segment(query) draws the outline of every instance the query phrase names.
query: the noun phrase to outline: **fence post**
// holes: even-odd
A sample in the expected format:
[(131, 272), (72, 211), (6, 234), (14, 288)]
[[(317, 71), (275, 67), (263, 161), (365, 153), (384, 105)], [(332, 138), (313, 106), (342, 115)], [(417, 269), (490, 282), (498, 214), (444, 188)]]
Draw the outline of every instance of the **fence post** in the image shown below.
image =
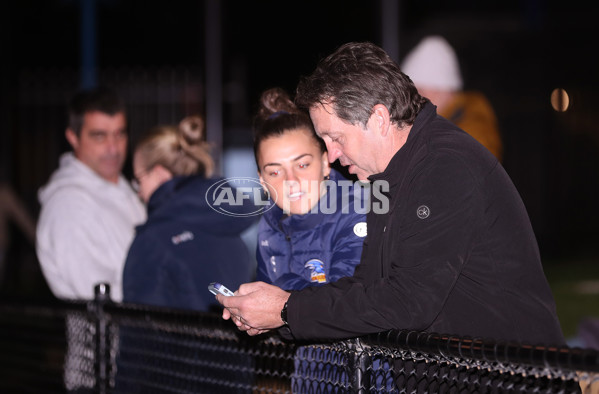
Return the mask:
[(94, 287), (94, 292), (95, 296), (93, 301), (96, 331), (95, 358), (96, 388), (96, 392), (100, 394), (106, 394), (108, 391), (108, 369), (109, 361), (107, 320), (104, 311), (105, 304), (110, 301), (110, 285), (101, 282)]
[(359, 338), (355, 338), (354, 342), (348, 340), (348, 345), (350, 349), (349, 355), (353, 355), (348, 360), (348, 371), (352, 389), (352, 393), (360, 394), (369, 393), (370, 377), (372, 366), (372, 361), (368, 352), (364, 351), (364, 347)]

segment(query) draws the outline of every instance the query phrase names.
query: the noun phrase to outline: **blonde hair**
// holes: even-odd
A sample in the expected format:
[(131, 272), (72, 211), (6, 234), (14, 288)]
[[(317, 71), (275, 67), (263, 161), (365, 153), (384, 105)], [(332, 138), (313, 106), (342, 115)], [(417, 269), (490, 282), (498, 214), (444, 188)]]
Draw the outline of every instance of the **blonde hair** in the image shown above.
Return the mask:
[(181, 121), (178, 126), (170, 125), (155, 126), (137, 145), (136, 153), (140, 155), (148, 170), (157, 165), (161, 165), (175, 176), (185, 176), (199, 174), (209, 178), (214, 172), (214, 161), (210, 153), (210, 145), (204, 141), (204, 119), (199, 116), (188, 116)]

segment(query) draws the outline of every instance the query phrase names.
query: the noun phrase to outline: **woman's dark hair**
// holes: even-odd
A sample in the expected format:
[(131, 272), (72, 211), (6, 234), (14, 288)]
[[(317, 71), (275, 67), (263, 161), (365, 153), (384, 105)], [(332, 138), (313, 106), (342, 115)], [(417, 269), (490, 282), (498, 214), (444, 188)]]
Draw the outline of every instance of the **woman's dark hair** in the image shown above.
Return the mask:
[(298, 109), (289, 96), (282, 88), (275, 87), (267, 90), (262, 93), (260, 100), (260, 106), (258, 111), (254, 118), (253, 124), (254, 136), (254, 152), (256, 164), (260, 173), (258, 161), (258, 151), (261, 144), (265, 139), (275, 136), (279, 136), (290, 130), (301, 129), (306, 129), (311, 132), (315, 142), (319, 147), (322, 153), (326, 152), (326, 146), (323, 140), (315, 133), (313, 125), (308, 114), (302, 110)]
[(412, 81), (387, 54), (383, 49), (371, 43), (365, 42), (359, 43), (348, 43), (340, 47), (332, 54), (320, 61), (314, 72), (309, 76), (302, 78), (298, 84), (295, 101), (298, 108), (307, 109), (319, 104), (331, 104), (337, 117), (351, 123), (365, 126), (372, 113), (373, 107), (378, 104), (384, 104), (389, 111), (392, 122), (401, 127), (412, 124), (426, 100), (418, 92)]

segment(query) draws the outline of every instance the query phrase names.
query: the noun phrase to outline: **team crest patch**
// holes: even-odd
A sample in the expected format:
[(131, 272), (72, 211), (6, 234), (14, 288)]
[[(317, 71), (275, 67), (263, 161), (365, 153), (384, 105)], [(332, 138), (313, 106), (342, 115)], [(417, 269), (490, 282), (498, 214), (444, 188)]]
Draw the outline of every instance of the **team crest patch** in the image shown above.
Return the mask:
[(326, 276), (324, 268), (324, 264), (321, 260), (317, 259), (311, 259), (305, 263), (305, 267), (311, 269), (311, 282), (326, 283)]

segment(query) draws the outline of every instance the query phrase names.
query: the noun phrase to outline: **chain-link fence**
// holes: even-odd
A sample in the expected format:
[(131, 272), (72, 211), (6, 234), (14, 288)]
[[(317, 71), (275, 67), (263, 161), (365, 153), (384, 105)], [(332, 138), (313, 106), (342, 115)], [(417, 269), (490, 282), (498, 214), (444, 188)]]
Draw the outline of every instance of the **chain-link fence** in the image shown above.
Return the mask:
[(0, 393), (336, 393), (396, 392), (401, 393), (597, 393), (599, 389), (599, 352), (589, 349), (530, 346), (411, 331), (392, 331), (343, 341), (324, 343), (297, 343), (284, 341), (275, 334), (249, 337), (219, 315), (113, 303), (100, 295), (92, 302), (56, 302), (49, 304), (15, 301), (0, 301)]

